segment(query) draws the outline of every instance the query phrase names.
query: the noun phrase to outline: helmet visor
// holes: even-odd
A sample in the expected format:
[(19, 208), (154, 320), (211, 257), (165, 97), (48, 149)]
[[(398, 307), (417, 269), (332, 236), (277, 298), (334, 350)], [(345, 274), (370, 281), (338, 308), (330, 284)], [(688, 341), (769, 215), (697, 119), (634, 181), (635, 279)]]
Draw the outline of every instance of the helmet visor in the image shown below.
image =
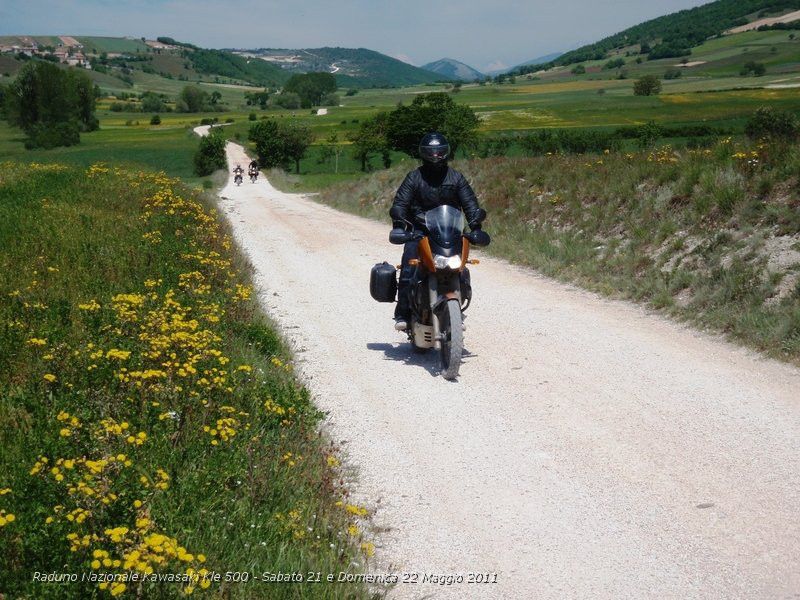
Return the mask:
[(420, 145), (419, 150), (421, 158), (426, 162), (437, 163), (446, 160), (449, 155), (450, 147), (446, 144), (439, 144), (435, 145)]

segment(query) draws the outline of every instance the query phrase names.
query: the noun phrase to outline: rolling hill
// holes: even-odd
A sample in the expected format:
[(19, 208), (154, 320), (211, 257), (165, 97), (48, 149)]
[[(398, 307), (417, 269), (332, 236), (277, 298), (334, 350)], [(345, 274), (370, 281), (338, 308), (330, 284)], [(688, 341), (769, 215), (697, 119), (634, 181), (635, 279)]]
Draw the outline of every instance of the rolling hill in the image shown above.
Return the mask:
[[(722, 35), (727, 31), (767, 16), (778, 16), (800, 8), (800, 0), (718, 0), (708, 4), (659, 17), (629, 28), (599, 41), (568, 52), (547, 63), (546, 67), (563, 66), (595, 60), (603, 60), (615, 54), (629, 53), (643, 55), (649, 60), (690, 56), (692, 50), (710, 38)], [(534, 68), (524, 65), (513, 69), (514, 74), (530, 73)]]
[(293, 50), (285, 49), (207, 49), (166, 37), (150, 40), (129, 37), (55, 36), (20, 36), (0, 36), (0, 75), (13, 76), (25, 60), (18, 53), (38, 53), (42, 57), (50, 53), (67, 53), (71, 56), (80, 56), (81, 62), (92, 68), (87, 73), (104, 89), (123, 91), (143, 79), (159, 77), (169, 80), (249, 85), (260, 87), (279, 87), (295, 72), (323, 71), (334, 73), (341, 88), (389, 88), (456, 80), (447, 74), (436, 73), (414, 66), (372, 50), (330, 47)]
[(256, 58), (277, 66), (290, 73), (297, 72), (322, 71), (334, 73), (339, 87), (369, 88), (396, 87), (438, 82), (452, 78), (428, 71), (372, 50), (361, 48), (356, 49), (335, 47), (302, 49), (279, 49), (261, 48), (252, 50), (234, 49), (230, 52), (249, 58)]
[(444, 58), (424, 65), (423, 64), (422, 69), (433, 72), (446, 78), (469, 82), (484, 78), (484, 74), (466, 64), (456, 60), (448, 58)]

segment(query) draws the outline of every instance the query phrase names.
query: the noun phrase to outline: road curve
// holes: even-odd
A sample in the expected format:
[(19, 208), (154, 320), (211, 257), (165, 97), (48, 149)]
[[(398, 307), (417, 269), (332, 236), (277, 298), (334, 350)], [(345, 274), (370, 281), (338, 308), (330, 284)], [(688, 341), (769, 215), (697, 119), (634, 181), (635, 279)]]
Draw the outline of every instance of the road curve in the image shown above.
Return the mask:
[[(800, 371), (661, 318), (633, 304), (606, 300), (489, 257), (473, 269), (474, 305), (467, 311), (466, 355), (458, 383), (437, 378), (435, 357), (414, 355), (391, 323), (392, 306), (375, 303), (368, 294), (368, 271), (376, 261), (399, 261), (399, 248), (388, 245), (388, 223), (381, 224), (332, 210), (301, 196), (275, 191), (262, 177), (257, 184), (227, 185), (221, 192), (220, 207), (231, 223), (236, 240), (254, 266), (260, 299), (295, 348), (300, 372), (328, 417), (328, 430), (345, 448), (358, 473), (358, 494), (375, 510), (375, 523), (387, 530), (377, 536), (378, 554), (371, 570), (444, 574), (497, 573), (497, 583), (438, 585), (432, 583), (400, 584), (390, 598), (797, 598), (800, 588)], [(229, 164), (249, 162), (240, 146), (227, 144)]]

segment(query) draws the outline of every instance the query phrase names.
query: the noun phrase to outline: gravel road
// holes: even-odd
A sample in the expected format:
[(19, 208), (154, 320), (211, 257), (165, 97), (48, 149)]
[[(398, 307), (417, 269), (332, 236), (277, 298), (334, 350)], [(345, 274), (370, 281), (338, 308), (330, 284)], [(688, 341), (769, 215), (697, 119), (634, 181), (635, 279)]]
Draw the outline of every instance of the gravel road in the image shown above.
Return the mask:
[[(380, 260), (399, 261), (400, 249), (388, 244), (389, 226), (331, 210), (300, 195), (280, 193), (261, 177), (257, 184), (226, 185), (219, 204), (255, 269), (260, 299), (295, 348), (299, 371), (328, 417), (328, 430), (344, 447), (358, 474), (357, 495), (375, 511), (378, 553), (372, 570), (436, 574), (496, 573), (496, 583), (439, 585), (432, 583), (400, 584), (389, 595), (402, 598), (800, 598), (800, 371), (656, 316), (632, 304), (607, 300), (489, 257), (473, 268), (474, 305), (467, 311), (466, 354), (458, 383), (437, 378), (435, 356), (412, 355), (403, 335), (392, 331), (392, 306), (375, 303), (368, 294), (368, 269)], [(248, 162), (240, 146), (228, 144), (229, 164)]]

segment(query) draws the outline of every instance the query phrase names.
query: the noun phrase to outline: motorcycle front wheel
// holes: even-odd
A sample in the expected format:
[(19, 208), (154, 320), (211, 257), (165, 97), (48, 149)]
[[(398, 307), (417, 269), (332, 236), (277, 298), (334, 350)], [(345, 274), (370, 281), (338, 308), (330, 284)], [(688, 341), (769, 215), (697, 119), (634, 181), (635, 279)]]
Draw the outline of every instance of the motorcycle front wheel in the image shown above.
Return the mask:
[(463, 352), (463, 333), (461, 308), (458, 300), (453, 299), (448, 301), (440, 317), (441, 347), (440, 351), (442, 367), (442, 375), (445, 379), (452, 380), (458, 376)]

